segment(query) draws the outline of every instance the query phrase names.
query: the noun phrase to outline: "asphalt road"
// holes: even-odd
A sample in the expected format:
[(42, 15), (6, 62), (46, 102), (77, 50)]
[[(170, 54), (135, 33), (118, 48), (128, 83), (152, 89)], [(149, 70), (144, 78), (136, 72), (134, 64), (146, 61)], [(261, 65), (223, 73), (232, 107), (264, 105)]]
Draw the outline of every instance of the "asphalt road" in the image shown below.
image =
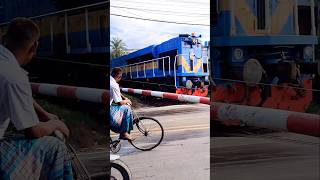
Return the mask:
[(209, 105), (193, 104), (195, 105), (181, 105), (151, 108), (143, 108), (138, 111), (138, 115), (149, 116), (158, 119), (164, 127), (165, 132), (165, 136), (162, 143), (157, 148), (150, 151), (140, 151), (134, 148), (128, 143), (124, 142), (120, 151), (121, 158), (129, 167), (133, 175), (133, 179), (142, 180), (166, 180), (179, 179), (184, 180), (205, 179), (209, 179), (210, 171), (210, 155), (209, 120)]
[(234, 137), (211, 137), (211, 163), (211, 179), (218, 180), (300, 180), (320, 180), (320, 145), (319, 138), (283, 132), (275, 132), (270, 134), (258, 135), (249, 135)]
[[(234, 133), (219, 133), (219, 137), (210, 137), (209, 122), (209, 106), (205, 105), (195, 104), (193, 105), (181, 105), (151, 108), (144, 108), (136, 111), (141, 115), (154, 117), (159, 120), (164, 127), (165, 131), (165, 136), (163, 142), (155, 149), (151, 151), (140, 151), (134, 148), (128, 143), (123, 141), (121, 151), (117, 154), (121, 155), (121, 159), (128, 165), (131, 170), (134, 180), (164, 180), (168, 179), (181, 180), (195, 179), (204, 180), (210, 179), (217, 180), (320, 180), (320, 139), (315, 137), (308, 136), (284, 132), (275, 132), (263, 130), (259, 134), (255, 129), (255, 133), (241, 133), (237, 131)], [(90, 172), (96, 173), (104, 169), (101, 165), (106, 157), (105, 149), (100, 151), (89, 153), (82, 153), (80, 156), (88, 166)]]

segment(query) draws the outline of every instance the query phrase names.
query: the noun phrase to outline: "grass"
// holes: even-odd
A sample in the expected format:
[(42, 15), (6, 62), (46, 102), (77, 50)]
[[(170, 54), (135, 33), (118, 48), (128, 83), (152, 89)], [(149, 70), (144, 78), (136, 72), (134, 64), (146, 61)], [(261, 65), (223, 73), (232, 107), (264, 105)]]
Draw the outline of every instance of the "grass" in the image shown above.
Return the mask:
[(47, 99), (37, 99), (37, 102), (45, 109), (49, 112), (57, 115), (62, 118), (65, 123), (70, 129), (70, 136), (68, 140), (70, 143), (78, 149), (81, 148), (94, 148), (102, 145), (106, 145), (106, 122), (102, 117), (107, 117), (105, 112), (99, 111), (101, 112), (95, 112), (98, 114), (90, 114), (83, 110), (76, 108), (70, 108), (70, 104), (69, 106), (68, 103), (64, 104), (58, 103), (54, 101), (50, 101)]
[(137, 96), (133, 96), (125, 93), (121, 93), (126, 97), (129, 98), (132, 102), (132, 107), (135, 108), (141, 108), (143, 105), (143, 101), (144, 100), (140, 99), (144, 97), (138, 98)]

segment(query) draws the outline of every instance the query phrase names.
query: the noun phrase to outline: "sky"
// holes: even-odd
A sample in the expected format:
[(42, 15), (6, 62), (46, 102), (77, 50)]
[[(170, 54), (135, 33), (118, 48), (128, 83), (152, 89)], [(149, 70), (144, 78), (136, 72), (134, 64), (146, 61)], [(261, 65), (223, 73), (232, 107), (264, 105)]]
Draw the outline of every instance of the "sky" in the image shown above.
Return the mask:
[[(210, 40), (210, 29), (209, 25), (210, 21), (210, 0), (110, 0), (110, 27), (111, 39), (117, 37), (123, 40), (127, 46), (127, 49), (132, 50), (144, 48), (150, 45), (157, 44), (178, 36), (180, 34), (190, 34), (193, 32), (202, 36), (202, 42)], [(179, 23), (186, 23), (190, 25), (147, 21), (142, 19), (149, 19), (163, 21), (167, 21)], [(138, 20), (134, 18), (142, 18)], [(124, 16), (126, 17), (119, 17)]]

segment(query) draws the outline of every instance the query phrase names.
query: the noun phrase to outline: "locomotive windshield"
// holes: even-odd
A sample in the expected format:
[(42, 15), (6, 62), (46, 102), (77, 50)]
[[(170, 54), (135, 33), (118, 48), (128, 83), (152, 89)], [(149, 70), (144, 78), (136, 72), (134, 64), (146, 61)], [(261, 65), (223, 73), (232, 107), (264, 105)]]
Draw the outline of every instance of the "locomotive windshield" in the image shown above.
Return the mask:
[(186, 34), (183, 34), (179, 36), (182, 37), (182, 42), (183, 40), (186, 44), (191, 45), (196, 45), (200, 44), (201, 46), (201, 40), (198, 38), (201, 38), (201, 35), (197, 37), (193, 34), (191, 35)]

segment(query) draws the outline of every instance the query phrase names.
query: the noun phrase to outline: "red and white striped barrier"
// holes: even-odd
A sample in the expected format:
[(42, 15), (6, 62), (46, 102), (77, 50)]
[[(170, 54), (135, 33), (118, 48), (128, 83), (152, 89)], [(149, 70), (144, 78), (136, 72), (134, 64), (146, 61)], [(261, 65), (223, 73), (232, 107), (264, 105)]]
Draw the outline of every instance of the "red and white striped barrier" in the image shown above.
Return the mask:
[(216, 120), (224, 122), (233, 121), (238, 121), (248, 125), (257, 127), (266, 128), (291, 132), (320, 137), (320, 117), (319, 115), (304, 113), (275, 109), (268, 108), (239, 105), (220, 103), (214, 102), (211, 106), (211, 120)]
[[(251, 126), (274, 129), (308, 135), (320, 137), (320, 115), (295, 112), (268, 108), (229, 104), (213, 102), (211, 105), (211, 120), (216, 120), (224, 122), (233, 121), (237, 121)], [(100, 89), (89, 88), (48, 84), (44, 84), (32, 83), (32, 89), (33, 93), (59, 97), (76, 99), (93, 102), (108, 104), (109, 102), (109, 91)], [(123, 92), (138, 94), (146, 96), (151, 96), (187, 102), (196, 103), (210, 104), (210, 98), (171, 93), (138, 89), (122, 88)]]
[(33, 93), (37, 94), (41, 94), (51, 96), (66, 98), (82, 100), (91, 102), (107, 104), (109, 103), (109, 91), (107, 90), (91, 88), (79, 87), (60, 85), (53, 84), (37, 83), (31, 83), (32, 91)]
[(155, 91), (138, 89), (126, 88), (121, 88), (122, 91), (125, 92), (129, 93), (138, 94), (145, 96), (151, 96), (163, 98), (168, 99), (176, 100), (184, 102), (196, 103), (200, 103), (210, 105), (210, 98), (206, 97), (195, 96), (189, 95), (178, 94), (165, 92)]

